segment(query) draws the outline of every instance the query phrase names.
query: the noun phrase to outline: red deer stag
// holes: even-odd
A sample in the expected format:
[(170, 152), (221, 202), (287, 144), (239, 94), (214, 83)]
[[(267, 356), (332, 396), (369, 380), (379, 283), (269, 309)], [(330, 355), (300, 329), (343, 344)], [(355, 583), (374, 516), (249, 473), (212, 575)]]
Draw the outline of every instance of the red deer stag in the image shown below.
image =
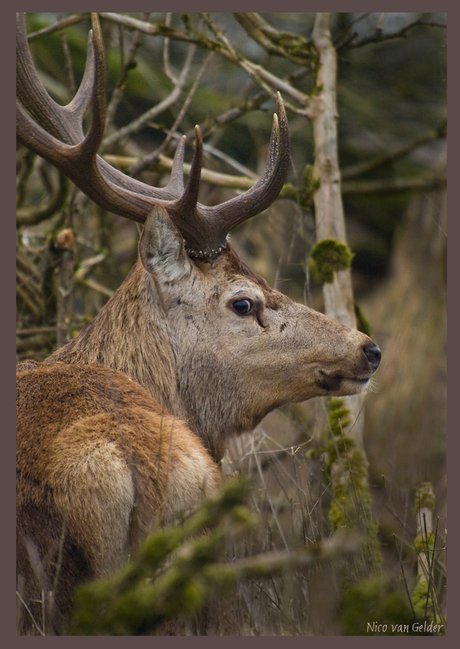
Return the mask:
[[(52, 591), (56, 609), (66, 614), (74, 588), (83, 581), (106, 575), (119, 566), (136, 544), (152, 527), (174, 519), (177, 514), (194, 506), (218, 488), (225, 441), (229, 436), (252, 430), (264, 416), (278, 406), (323, 395), (348, 395), (363, 392), (380, 361), (380, 350), (368, 337), (298, 303), (273, 289), (242, 262), (226, 238), (234, 226), (266, 209), (276, 198), (286, 178), (290, 154), (288, 127), (283, 105), (279, 97), (264, 174), (251, 190), (211, 208), (197, 203), (202, 151), (201, 131), (197, 128), (195, 150), (188, 182), (183, 186), (184, 139), (178, 145), (169, 184), (163, 189), (152, 188), (119, 172), (97, 155), (105, 124), (105, 60), (98, 17), (94, 14), (84, 78), (73, 101), (64, 108), (53, 101), (39, 81), (27, 43), (24, 14), (17, 17), (17, 128), (20, 141), (66, 174), (88, 197), (105, 209), (144, 224), (139, 246), (139, 260), (119, 289), (89, 325), (41, 365), (28, 360), (17, 367), (17, 492), (18, 590), (33, 611), (33, 600)], [(91, 104), (92, 121), (86, 136), (82, 131), (82, 117)]]

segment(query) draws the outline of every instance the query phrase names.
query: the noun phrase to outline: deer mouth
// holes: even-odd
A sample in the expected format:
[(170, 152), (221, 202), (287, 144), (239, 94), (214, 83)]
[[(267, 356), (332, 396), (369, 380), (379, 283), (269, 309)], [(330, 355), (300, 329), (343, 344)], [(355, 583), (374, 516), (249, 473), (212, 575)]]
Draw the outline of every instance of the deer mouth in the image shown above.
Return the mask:
[(328, 374), (320, 370), (318, 373), (319, 386), (327, 393), (337, 393), (344, 396), (358, 393), (363, 391), (367, 386), (371, 377), (369, 376), (365, 378), (347, 377), (341, 374)]

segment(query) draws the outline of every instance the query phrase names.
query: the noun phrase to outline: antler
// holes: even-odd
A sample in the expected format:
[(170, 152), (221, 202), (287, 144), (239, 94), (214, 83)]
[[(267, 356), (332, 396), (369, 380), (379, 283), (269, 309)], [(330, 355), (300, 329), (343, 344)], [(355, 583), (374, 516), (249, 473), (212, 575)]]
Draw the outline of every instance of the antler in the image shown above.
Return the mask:
[[(98, 15), (92, 13), (92, 30), (89, 34), (86, 66), (82, 82), (73, 100), (66, 106), (60, 106), (49, 95), (43, 86), (34, 67), (27, 40), (25, 14), (17, 14), (17, 134), (21, 142), (54, 165), (67, 176), (92, 200), (103, 208), (132, 220), (143, 223), (156, 204), (163, 205), (183, 236), (188, 254), (193, 257), (208, 258), (215, 256), (227, 245), (227, 235), (236, 225), (266, 209), (277, 197), (285, 181), (289, 165), (290, 153), (288, 126), (284, 108), (279, 92), (277, 100), (278, 115), (274, 115), (270, 144), (265, 169), (260, 179), (250, 190), (217, 206), (207, 207), (197, 202), (202, 158), (202, 136), (199, 127), (195, 127), (196, 143), (188, 182), (184, 189), (183, 172), (185, 137), (178, 144), (168, 185), (163, 188), (155, 188), (130, 177), (115, 169), (97, 154), (103, 135), (106, 116), (106, 80), (105, 57)], [(89, 104), (92, 108), (92, 124), (85, 136), (81, 122)]]

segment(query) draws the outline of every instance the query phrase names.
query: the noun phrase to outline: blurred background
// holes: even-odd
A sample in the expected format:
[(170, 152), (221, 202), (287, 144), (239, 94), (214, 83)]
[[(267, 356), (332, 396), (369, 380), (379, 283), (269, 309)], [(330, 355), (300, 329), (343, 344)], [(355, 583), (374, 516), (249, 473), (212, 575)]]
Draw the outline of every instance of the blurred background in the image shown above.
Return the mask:
[[(415, 490), (423, 481), (433, 484), (440, 548), (444, 545), (446, 524), (446, 34), (446, 13), (335, 13), (330, 27), (338, 56), (338, 143), (348, 244), (354, 253), (352, 272), (354, 296), (382, 353), (382, 361), (364, 405), (364, 438), (375, 518), (378, 522), (385, 569), (399, 579), (401, 560), (414, 580)], [(194, 124), (201, 124), (205, 137), (204, 167), (211, 172), (254, 179), (264, 167), (275, 102), (245, 71), (216, 50), (213, 55), (196, 34), (216, 38), (211, 22), (238, 52), (307, 95), (314, 90), (315, 60), (310, 42), (315, 13), (260, 14), (265, 24), (275, 29), (285, 55), (272, 51), (252, 37), (240, 15), (222, 13), (210, 15), (150, 14), (109, 14), (102, 22), (107, 54), (109, 115), (101, 154), (124, 171), (143, 163), (136, 176), (158, 187), (167, 183), (167, 164), (180, 134), (188, 134), (187, 160), (191, 160)], [(17, 155), (17, 358), (42, 360), (90, 321), (125, 277), (137, 257), (138, 227), (93, 205), (44, 162), (19, 145)], [(320, 440), (324, 423), (324, 399), (278, 409), (264, 420), (254, 435), (230, 444), (226, 471), (251, 471), (270, 499), (269, 514), (278, 519), (271, 529), (273, 548), (290, 542), (287, 528), (302, 524), (313, 540), (328, 534), (328, 522), (308, 516), (308, 525), (293, 505), (293, 493), (309, 494), (310, 502), (323, 503), (321, 465), (311, 452)], [(244, 260), (270, 283), (294, 299), (320, 310), (324, 307), (321, 289), (308, 274), (308, 257), (315, 240), (315, 218), (306, 180), (315, 155), (312, 128), (305, 115), (288, 110), (293, 162), (288, 182), (297, 190), (233, 232), (232, 242)], [(59, 103), (69, 103), (84, 73), (89, 14), (32, 13), (27, 16), (32, 55), (44, 85)], [(329, 591), (317, 584), (309, 628), (314, 634), (335, 628)], [(199, 201), (210, 206), (235, 195), (225, 176), (221, 186), (204, 175)], [(134, 30), (128, 17), (159, 26), (152, 35)], [(440, 553), (438, 583), (443, 597), (446, 558)], [(56, 22), (69, 20), (61, 31), (53, 29)], [(192, 45), (180, 36), (194, 37), (199, 45)], [(147, 160), (157, 149), (161, 156)]]

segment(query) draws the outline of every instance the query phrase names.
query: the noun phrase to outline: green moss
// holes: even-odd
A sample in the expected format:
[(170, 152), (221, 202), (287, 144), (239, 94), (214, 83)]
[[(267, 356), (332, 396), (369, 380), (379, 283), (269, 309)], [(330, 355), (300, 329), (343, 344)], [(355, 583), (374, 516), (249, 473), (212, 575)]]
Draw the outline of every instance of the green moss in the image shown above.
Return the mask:
[(290, 199), (296, 201), (300, 198), (300, 193), (297, 187), (296, 187), (290, 183), (285, 183), (279, 195), (279, 198)]
[(415, 503), (414, 510), (416, 513), (422, 508), (426, 508), (432, 511), (435, 505), (435, 499), (431, 483), (429, 482), (424, 482), (419, 488), (416, 493), (415, 498)]
[(214, 565), (209, 565), (204, 568), (202, 575), (205, 579), (216, 587), (219, 591), (223, 592), (229, 589), (236, 583), (237, 579), (236, 575), (231, 565), (222, 565), (218, 566)]
[(433, 533), (429, 533), (428, 537), (425, 535), (416, 537), (414, 541), (414, 546), (417, 553), (423, 553), (429, 551), (434, 551), (434, 546), (435, 538)]
[(312, 73), (312, 88), (311, 97), (318, 96), (322, 92), (324, 87), (322, 83), (318, 83), (318, 77), (321, 65), (321, 58), (319, 53), (315, 46), (312, 43), (310, 51), (310, 62)]
[(192, 515), (179, 524), (153, 532), (133, 556), (131, 561), (109, 579), (88, 584), (78, 590), (76, 595), (74, 610), (69, 631), (70, 635), (140, 635), (169, 620), (193, 614), (198, 611), (214, 592), (219, 592), (233, 582), (230, 573), (214, 565), (222, 550), (228, 529), (234, 534), (246, 530), (255, 523), (255, 517), (243, 504), (249, 490), (249, 479), (243, 478), (226, 483), (218, 496), (209, 500)]
[(423, 616), (429, 592), (429, 586), (428, 582), (424, 579), (421, 580), (419, 580), (413, 592), (412, 598), (412, 602), (415, 610), (419, 611)]
[(347, 270), (351, 269), (351, 263), (353, 258), (353, 254), (347, 244), (338, 241), (334, 239), (325, 239), (316, 243), (310, 254), (309, 267), (310, 272), (317, 282), (322, 284), (327, 283), (332, 283), (334, 279), (334, 273), (341, 270)]
[(379, 578), (362, 581), (349, 589), (344, 596), (341, 613), (341, 619), (344, 635), (371, 635), (375, 636), (386, 635), (424, 635), (417, 631), (415, 623), (420, 623), (422, 619), (415, 616), (403, 596), (387, 581), (383, 578)]
[(364, 314), (361, 309), (357, 302), (354, 302), (354, 309), (357, 325), (357, 329), (372, 338), (372, 333), (369, 321)]
[(189, 33), (194, 31), (192, 22), (191, 17), (189, 13), (184, 12), (180, 14), (180, 17), (186, 29), (187, 33)]
[(301, 205), (307, 208), (313, 206), (313, 198), (315, 193), (319, 188), (321, 183), (320, 179), (314, 176), (314, 165), (306, 164), (302, 177), (303, 190), (301, 194), (300, 199)]
[(364, 560), (363, 565), (357, 567), (358, 573), (365, 575), (379, 567), (382, 561), (379, 545), (377, 524), (372, 516), (371, 509), (372, 502), (369, 489), (367, 461), (353, 439), (347, 435), (347, 428), (351, 425), (350, 411), (346, 408), (344, 398), (330, 398), (328, 404), (328, 412), (329, 416), (328, 429), (329, 439), (322, 450), (325, 456), (324, 464), (326, 477), (330, 480), (333, 498), (328, 514), (328, 519), (332, 529), (337, 530), (344, 528), (355, 531), (359, 531), (365, 535), (366, 543), (362, 553)]
[(430, 622), (433, 618), (432, 613), (433, 607), (433, 603), (431, 598), (429, 582), (423, 578), (418, 580), (412, 595), (412, 603), (415, 613), (420, 617)]

